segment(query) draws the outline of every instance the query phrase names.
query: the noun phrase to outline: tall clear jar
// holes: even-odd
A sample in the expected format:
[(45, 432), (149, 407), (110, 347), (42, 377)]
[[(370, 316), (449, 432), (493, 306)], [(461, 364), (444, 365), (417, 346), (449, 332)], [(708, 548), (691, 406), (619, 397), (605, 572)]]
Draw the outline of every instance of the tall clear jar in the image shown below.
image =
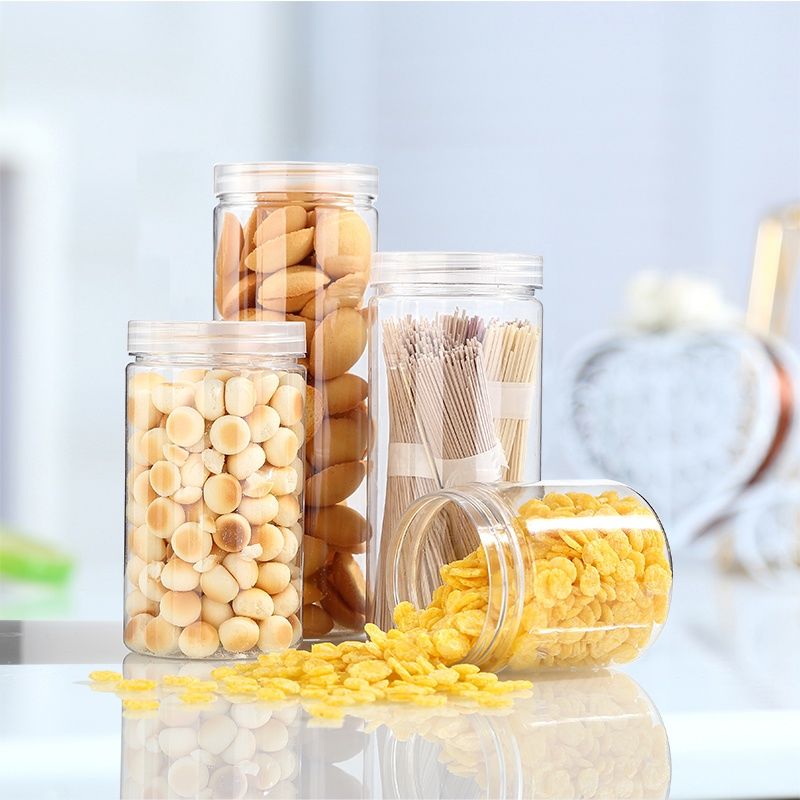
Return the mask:
[(134, 653), (191, 659), (244, 657), (297, 645), (301, 635), (302, 572), (301, 567), (303, 475), (302, 446), (304, 438), (305, 368), (297, 362), (305, 353), (305, 326), (286, 322), (134, 322), (129, 322), (128, 347), (134, 361), (127, 367), (125, 596), (124, 642)]
[(392, 606), (386, 593), (387, 575), (392, 566), (388, 554), (394, 545), (399, 519), (413, 501), (433, 491), (474, 481), (534, 481), (540, 479), (542, 308), (535, 292), (542, 287), (542, 260), (539, 256), (493, 253), (398, 252), (376, 254), (370, 301), (370, 412), (372, 432), (368, 496), (370, 526), (379, 545), (369, 549), (369, 617), (381, 626), (390, 624)]
[(672, 586), (672, 562), (664, 529), (652, 508), (638, 493), (616, 482), (583, 482), (522, 484), (475, 484), (435, 492), (413, 504), (401, 520), (388, 557), (387, 586), (397, 627), (428, 629), (443, 656), (454, 663), (467, 662), (495, 672), (508, 668), (515, 671), (601, 667), (632, 661), (655, 640), (667, 618)]
[(218, 165), (215, 169), (215, 191), (219, 202), (214, 212), (215, 318), (238, 320), (290, 320), (304, 323), (308, 354), (307, 441), (305, 447), (306, 491), (305, 590), (304, 635), (308, 640), (347, 638), (363, 633), (366, 603), (365, 566), (367, 539), (365, 474), (368, 431), (367, 404), (367, 319), (363, 301), (377, 239), (377, 169), (366, 165), (279, 162)]

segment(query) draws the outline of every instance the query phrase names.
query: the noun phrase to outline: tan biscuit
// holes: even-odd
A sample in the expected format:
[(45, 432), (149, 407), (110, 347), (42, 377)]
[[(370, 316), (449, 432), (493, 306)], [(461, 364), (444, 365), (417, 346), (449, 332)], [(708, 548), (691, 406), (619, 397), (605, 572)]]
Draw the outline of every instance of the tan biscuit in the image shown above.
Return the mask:
[(157, 462), (149, 469), (149, 481), (151, 486), (155, 493), (161, 496), (169, 496), (175, 493), (181, 486), (181, 474), (179, 468), (174, 464), (168, 461), (162, 460)]
[(134, 480), (131, 494), (137, 504), (147, 506), (158, 496), (150, 483), (150, 469), (139, 474)]
[(172, 534), (185, 520), (185, 513), (183, 507), (166, 497), (158, 497), (147, 506), (145, 521), (149, 529), (152, 533), (165, 539), (171, 538)]
[(288, 427), (293, 426), (302, 420), (304, 411), (304, 402), (306, 391), (306, 386), (301, 390), (294, 386), (286, 384), (278, 387), (270, 400), (269, 405), (278, 413), (281, 425)]
[(316, 229), (314, 245), (317, 261), (323, 269), (337, 279), (351, 272), (363, 272), (369, 268), (372, 240), (369, 228), (364, 220), (354, 211), (318, 207), (316, 217)]
[(184, 627), (199, 619), (201, 611), (201, 602), (199, 596), (192, 591), (179, 592), (175, 591), (167, 591), (160, 600), (160, 615), (169, 622), (179, 627)]
[(225, 467), (225, 456), (212, 448), (208, 448), (202, 451), (201, 457), (204, 467), (209, 473), (218, 475), (222, 473)]
[(228, 602), (223, 603), (218, 601), (213, 600), (209, 597), (204, 595), (201, 599), (201, 619), (207, 622), (217, 628), (226, 620), (234, 616), (231, 606)]
[(189, 451), (172, 443), (165, 443), (162, 448), (163, 458), (179, 467), (185, 463), (189, 456)]
[(211, 444), (216, 450), (226, 455), (232, 455), (240, 452), (246, 448), (250, 441), (250, 430), (245, 420), (238, 416), (226, 415), (217, 419), (212, 423), (209, 433)]
[(257, 373), (251, 376), (256, 392), (256, 401), (257, 405), (267, 405), (273, 394), (280, 384), (280, 377), (276, 372), (269, 370), (265, 370)]
[(268, 215), (270, 210), (265, 206), (257, 206), (252, 211), (244, 227), (244, 241), (240, 264), (240, 271), (246, 271), (245, 260), (254, 249), (255, 232), (261, 223), (265, 220)]
[(306, 396), (303, 420), (306, 436), (312, 437), (325, 416), (324, 404), (324, 396), (322, 392), (310, 385), (306, 387)]
[(251, 498), (262, 498), (271, 493), (274, 483), (267, 473), (273, 468), (269, 468), (265, 471), (258, 471), (253, 473), (244, 480), (242, 484), (242, 490), (243, 496)]
[(264, 308), (270, 300), (281, 298), (291, 298), (317, 291), (328, 284), (329, 280), (325, 273), (313, 267), (303, 266), (295, 266), (280, 270), (270, 275), (262, 281), (257, 291), (257, 301)]
[(181, 383), (191, 383), (195, 384), (199, 381), (203, 380), (208, 371), (204, 368), (186, 368), (177, 373), (176, 378), (176, 382)]
[(300, 607), (300, 597), (296, 588), (291, 583), (287, 587), (280, 592), (271, 597), (274, 605), (274, 615), (287, 617), (296, 612)]
[(312, 475), (306, 480), (305, 493), (305, 501), (308, 506), (331, 506), (341, 502), (354, 493), (363, 480), (365, 473), (365, 467), (363, 462), (357, 461), (330, 466), (317, 473)]
[(316, 325), (316, 321), (293, 313), (286, 313), (286, 321), (303, 322), (306, 327), (306, 352), (310, 352), (310, 347)]
[(310, 227), (277, 236), (264, 242), (249, 254), (244, 260), (245, 266), (249, 269), (261, 274), (268, 274), (297, 264), (311, 253), (314, 243), (314, 227)]
[(251, 442), (262, 443), (271, 438), (280, 426), (281, 422), (277, 411), (269, 405), (256, 405), (252, 411), (245, 419), (250, 429), (251, 437)]
[(285, 564), (277, 562), (266, 562), (260, 564), (258, 568), (258, 577), (255, 585), (271, 595), (277, 594), (285, 589), (289, 585), (291, 578), (291, 573), (289, 567)]
[(175, 383), (163, 383), (156, 386), (151, 390), (152, 401), (156, 408), (163, 414), (169, 415), (172, 411), (181, 406), (190, 406), (194, 404), (195, 387), (194, 383), (186, 382), (177, 382)]
[(157, 426), (161, 417), (161, 413), (155, 406), (152, 401), (151, 393), (149, 389), (137, 389), (129, 392), (127, 400), (127, 419), (128, 423), (138, 429), (143, 430)]
[(203, 621), (197, 621), (186, 627), (179, 636), (179, 646), (182, 653), (190, 659), (200, 659), (207, 658), (215, 653), (219, 646), (219, 638), (216, 628), (207, 622)]
[(226, 568), (219, 564), (207, 572), (202, 573), (200, 577), (200, 586), (203, 593), (212, 600), (218, 603), (230, 603), (239, 592), (239, 584)]
[(299, 548), (299, 539), (296, 533), (288, 527), (279, 527), (283, 537), (283, 546), (280, 552), (274, 556), (274, 561), (285, 564), (289, 564), (296, 559)]
[(238, 582), (240, 589), (244, 590), (249, 589), (256, 585), (259, 573), (259, 565), (251, 558), (245, 558), (242, 553), (233, 552), (226, 555), (222, 563)]
[(318, 638), (326, 635), (332, 630), (334, 623), (333, 619), (327, 611), (317, 605), (304, 605), (302, 612), (302, 616), (303, 636), (311, 638)]
[[(136, 528), (130, 534), (130, 540), (128, 543), (129, 550), (127, 556), (127, 562), (125, 568), (125, 573), (126, 579), (131, 586), (138, 586), (138, 581), (141, 570), (146, 567), (147, 560), (163, 560), (163, 555), (159, 558), (150, 559), (144, 558), (137, 554), (134, 544), (133, 538), (136, 534)], [(153, 536), (147, 532), (146, 526), (138, 526), (152, 537), (153, 542), (161, 542), (163, 545), (163, 540)], [(167, 547), (164, 545), (164, 553)], [(147, 553), (146, 549), (142, 550)]]
[(316, 329), (309, 354), (310, 358), (309, 364), (310, 372), (320, 379), (329, 380), (345, 373), (359, 360), (366, 346), (367, 338), (367, 323), (359, 312), (350, 308), (341, 308), (328, 315)]
[(227, 212), (222, 217), (219, 231), (216, 239), (218, 243), (215, 261), (215, 302), (217, 309), (221, 311), (223, 306), (222, 300), (228, 288), (238, 280), (241, 268), (241, 260), (244, 238), (241, 224), (234, 214)]
[(351, 551), (366, 542), (368, 535), (368, 527), (366, 519), (355, 509), (342, 505), (333, 505), (321, 508), (309, 508), (305, 518), (305, 530), (307, 534), (323, 541), (332, 547)]
[(128, 384), (129, 392), (141, 390), (150, 390), (155, 386), (167, 380), (161, 373), (154, 371), (146, 371), (144, 372), (138, 372), (132, 376)]
[(303, 537), (303, 572), (304, 576), (308, 577), (313, 575), (319, 571), (325, 563), (329, 553), (327, 544), (320, 539), (306, 533)]
[(194, 401), (197, 409), (203, 416), (206, 420), (213, 421), (224, 415), (225, 411), (224, 397), (225, 383), (218, 378), (206, 376), (204, 380), (198, 383), (195, 393)]
[(210, 510), (218, 514), (229, 514), (235, 510), (239, 504), (242, 496), (240, 483), (231, 474), (223, 473), (219, 475), (213, 475), (208, 478), (203, 487), (203, 496), (205, 503)]
[(286, 320), (283, 311), (276, 311), (257, 307), (251, 308), (240, 309), (237, 319), (241, 321), (258, 321), (262, 322), (271, 321), (276, 321), (280, 322)]
[(257, 645), (260, 633), (258, 624), (250, 618), (234, 616), (221, 624), (218, 633), (223, 647), (230, 652), (245, 652), (252, 649)]
[(154, 428), (143, 433), (139, 439), (137, 449), (139, 463), (150, 465), (163, 458), (163, 447), (169, 443), (166, 431), (161, 428)]
[(147, 649), (145, 638), (145, 630), (148, 623), (154, 618), (152, 614), (146, 613), (139, 613), (128, 620), (124, 630), (124, 641), (127, 646), (134, 651), (140, 652)]
[(258, 620), (266, 619), (272, 615), (274, 608), (274, 604), (270, 594), (259, 588), (250, 588), (240, 592), (232, 602), (233, 609), (236, 615), (247, 617)]
[(144, 639), (146, 648), (155, 654), (163, 656), (172, 654), (178, 651), (179, 645), (178, 645), (181, 629), (170, 623), (161, 616), (155, 616), (147, 625), (144, 632)]
[(238, 513), (245, 517), (253, 526), (261, 525), (272, 522), (277, 514), (279, 509), (277, 498), (270, 494), (260, 498), (256, 498), (242, 497), (237, 509)]
[(166, 425), (167, 435), (172, 442), (182, 447), (190, 447), (202, 439), (205, 429), (205, 421), (202, 414), (192, 407), (186, 406), (179, 406), (168, 415)]
[(216, 518), (216, 529), (213, 535), (214, 542), (220, 548), (229, 553), (239, 552), (249, 544), (251, 536), (251, 525), (245, 517), (237, 513), (228, 513)]
[(266, 463), (266, 455), (263, 448), (258, 444), (250, 442), (244, 450), (239, 453), (228, 456), (227, 461), (227, 471), (240, 481), (244, 481), (260, 469)]
[(345, 413), (356, 407), (368, 396), (368, 384), (364, 379), (351, 373), (347, 373), (325, 382), (323, 386), (323, 397), (326, 413), (332, 416)]
[(193, 505), (202, 498), (202, 490), (200, 487), (192, 486), (182, 486), (172, 494), (171, 498), (176, 502), (187, 507)]
[(181, 482), (183, 486), (199, 487), (203, 487), (206, 481), (209, 476), (209, 472), (203, 461), (202, 454), (198, 453), (191, 453), (180, 470)]
[[(126, 616), (130, 617), (143, 613), (149, 613), (154, 615), (158, 613), (158, 603), (163, 593), (163, 589), (156, 591), (160, 587), (156, 586), (148, 590), (153, 595), (154, 599), (151, 599), (147, 596), (139, 589), (131, 589), (127, 594), (125, 598), (125, 610)], [(147, 581), (150, 580), (146, 575), (142, 579), (142, 573), (140, 573), (140, 585), (147, 586)]]
[(363, 273), (355, 273), (339, 279), (328, 285), (325, 289), (317, 291), (314, 297), (301, 309), (300, 314), (303, 318), (314, 320), (320, 320), (337, 309), (344, 307), (355, 308), (360, 304), (363, 298), (367, 283)]
[(312, 465), (315, 469), (320, 470), (331, 465), (347, 462), (358, 461), (364, 456), (367, 446), (367, 431), (366, 426), (353, 419), (346, 417), (325, 419), (309, 443), (306, 452)]
[(294, 630), (289, 620), (283, 617), (277, 616), (272, 616), (262, 621), (259, 625), (259, 631), (258, 648), (263, 652), (281, 651), (289, 648), (294, 640)]
[(256, 402), (256, 392), (255, 387), (252, 381), (246, 377), (242, 376), (234, 376), (226, 382), (224, 397), (225, 401), (226, 410), (228, 414), (245, 417), (252, 412)]
[(298, 521), (301, 511), (298, 499), (294, 494), (286, 494), (277, 497), (278, 507), (278, 512), (272, 520), (274, 524), (284, 527), (292, 525)]
[(307, 211), (301, 206), (293, 205), (279, 208), (272, 211), (264, 221), (257, 227), (253, 240), (255, 245), (259, 246), (279, 236), (304, 229), (307, 224)]
[(317, 584), (313, 582), (305, 582), (303, 586), (303, 603), (306, 604), (318, 603), (323, 597), (323, 592)]
[(288, 314), (294, 314), (300, 310), (313, 296), (315, 292), (311, 291), (304, 294), (297, 295), (292, 297), (282, 297), (267, 299), (260, 303), (263, 309), (273, 311), (277, 311)]
[(193, 567), (191, 563), (184, 561), (176, 556), (168, 561), (162, 570), (160, 578), (163, 586), (169, 590), (183, 592), (188, 592), (194, 590), (199, 585), (200, 575)]
[(272, 466), (279, 467), (287, 467), (293, 462), (297, 455), (299, 447), (299, 442), (297, 437), (293, 431), (287, 428), (281, 427), (263, 445), (264, 450), (268, 461)]
[(166, 551), (166, 544), (164, 539), (155, 535), (149, 531), (147, 525), (140, 525), (134, 529), (131, 535), (131, 548), (134, 553), (146, 562), (157, 561), (161, 561), (165, 557)]
[(350, 608), (334, 590), (328, 590), (320, 602), (323, 608), (339, 625), (350, 630), (362, 630), (365, 623), (365, 615)]
[(196, 444), (188, 447), (185, 449), (191, 454), (200, 454), (206, 449), (210, 448), (210, 442), (209, 437), (207, 432), (198, 441)]
[(262, 554), (256, 559), (261, 562), (266, 562), (271, 561), (284, 549), (284, 538), (280, 529), (276, 526), (270, 523), (265, 523), (252, 528), (251, 540), (251, 544), (257, 543), (261, 545), (262, 549)]
[(256, 300), (258, 276), (251, 272), (244, 275), (235, 283), (229, 286), (224, 294), (220, 308), (220, 314), (223, 320), (234, 321), (240, 319), (242, 312), (257, 310)]
[(353, 610), (361, 614), (365, 613), (366, 607), (366, 587), (363, 572), (351, 555), (344, 553), (336, 552), (331, 564), (326, 573), (327, 579), (336, 590), (343, 601)]
[(186, 522), (176, 529), (170, 540), (173, 551), (181, 559), (190, 563), (194, 563), (208, 556), (211, 552), (213, 542), (211, 534), (207, 531), (197, 522)]

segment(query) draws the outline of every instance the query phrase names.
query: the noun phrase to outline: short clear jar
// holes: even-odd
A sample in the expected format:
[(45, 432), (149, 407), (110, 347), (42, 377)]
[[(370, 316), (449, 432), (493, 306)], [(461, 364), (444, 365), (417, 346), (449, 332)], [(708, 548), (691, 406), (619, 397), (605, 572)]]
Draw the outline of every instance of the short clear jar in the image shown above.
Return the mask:
[(297, 361), (305, 352), (305, 327), (300, 323), (178, 322), (129, 322), (128, 347), (134, 361), (127, 366), (125, 572), (124, 642), (134, 653), (191, 659), (245, 657), (296, 645), (301, 638), (303, 465), (301, 448), (304, 440), (305, 370)]
[(372, 435), (368, 484), (369, 523), (378, 547), (371, 548), (369, 563), (370, 618), (382, 627), (390, 623), (391, 605), (385, 592), (387, 570), (392, 566), (387, 554), (395, 538), (399, 519), (413, 501), (431, 492), (475, 481), (535, 481), (540, 479), (542, 306), (535, 294), (542, 286), (543, 268), (540, 256), (497, 253), (384, 252), (376, 254), (370, 295), (370, 411)]
[(412, 505), (398, 525), (398, 534), (389, 555), (388, 591), (395, 607), (395, 623), (402, 629), (421, 627), (430, 630), (448, 661), (473, 663), (495, 672), (505, 669), (527, 672), (548, 668), (565, 669), (602, 667), (633, 661), (654, 641), (666, 620), (671, 596), (672, 562), (664, 529), (650, 505), (632, 489), (614, 482), (547, 482), (528, 484), (475, 484), (433, 493)]
[(216, 165), (214, 175), (217, 204), (214, 213), (214, 316), (226, 320), (289, 320), (303, 323), (306, 334), (308, 381), (306, 465), (306, 585), (304, 635), (309, 640), (347, 639), (363, 634), (366, 600), (365, 572), (367, 539), (365, 478), (368, 431), (367, 404), (367, 321), (364, 299), (377, 240), (377, 168), (363, 165), (328, 163), (272, 162)]

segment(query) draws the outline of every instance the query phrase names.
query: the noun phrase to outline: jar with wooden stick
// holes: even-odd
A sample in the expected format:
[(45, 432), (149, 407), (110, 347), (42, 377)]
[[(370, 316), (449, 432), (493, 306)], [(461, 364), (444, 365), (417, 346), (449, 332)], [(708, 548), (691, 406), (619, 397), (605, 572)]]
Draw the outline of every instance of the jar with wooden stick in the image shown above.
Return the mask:
[[(414, 501), (433, 491), (470, 482), (538, 480), (540, 476), (542, 307), (535, 293), (542, 285), (542, 258), (520, 254), (415, 252), (376, 254), (373, 267), (369, 342), (371, 439), (368, 484), (368, 516), (372, 538), (368, 556), (368, 617), (382, 625), (390, 624), (391, 603), (385, 593), (387, 561), (400, 517)], [(448, 528), (438, 539), (456, 554), (463, 521), (455, 514), (439, 521)], [(428, 567), (438, 568), (435, 558)]]

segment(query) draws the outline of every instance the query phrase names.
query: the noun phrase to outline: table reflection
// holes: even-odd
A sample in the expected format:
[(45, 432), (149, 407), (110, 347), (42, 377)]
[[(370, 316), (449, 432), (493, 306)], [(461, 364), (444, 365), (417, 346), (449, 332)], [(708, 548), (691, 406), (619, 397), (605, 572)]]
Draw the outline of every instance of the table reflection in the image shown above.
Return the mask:
[[(323, 722), (309, 718), (296, 700), (270, 704), (239, 698), (219, 698), (205, 706), (186, 706), (175, 692), (162, 692), (157, 712), (122, 714), (121, 798), (283, 798), (306, 797), (349, 798), (667, 798), (670, 780), (670, 758), (666, 732), (656, 708), (638, 685), (625, 674), (604, 672), (591, 675), (538, 679), (528, 696), (516, 699), (512, 708), (491, 710), (453, 704), (435, 709), (399, 704), (352, 707), (343, 721)], [(206, 678), (216, 664), (167, 662), (130, 655), (122, 666), (125, 677), (159, 680), (170, 673)]]

